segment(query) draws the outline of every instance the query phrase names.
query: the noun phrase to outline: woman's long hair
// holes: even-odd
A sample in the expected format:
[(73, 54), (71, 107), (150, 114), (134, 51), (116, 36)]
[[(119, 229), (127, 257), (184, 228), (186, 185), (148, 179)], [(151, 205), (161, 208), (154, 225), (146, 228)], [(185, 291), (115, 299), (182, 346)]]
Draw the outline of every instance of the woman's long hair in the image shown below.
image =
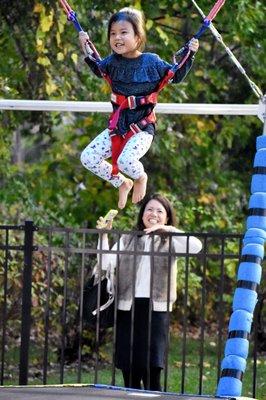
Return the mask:
[(150, 200), (156, 200), (165, 208), (167, 215), (167, 221), (166, 225), (176, 226), (176, 218), (174, 210), (172, 205), (168, 199), (162, 195), (158, 193), (155, 193), (155, 194), (148, 196), (145, 197), (141, 204), (137, 222), (136, 229), (140, 231), (145, 229), (145, 227), (142, 220), (144, 212), (146, 206)]

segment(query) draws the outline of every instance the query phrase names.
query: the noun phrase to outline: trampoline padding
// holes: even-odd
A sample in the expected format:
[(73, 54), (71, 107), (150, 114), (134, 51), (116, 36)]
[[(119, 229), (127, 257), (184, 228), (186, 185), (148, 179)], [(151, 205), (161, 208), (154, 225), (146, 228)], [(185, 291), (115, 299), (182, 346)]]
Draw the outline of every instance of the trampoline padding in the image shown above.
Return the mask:
[[(136, 400), (199, 400), (204, 400), (219, 399), (220, 397), (181, 394), (156, 392), (128, 389), (105, 385), (88, 385), (79, 384), (75, 385), (68, 385), (24, 386), (16, 386), (0, 387), (0, 400), (59, 400), (64, 398), (64, 400), (84, 400), (85, 398), (88, 400), (113, 400), (117, 399)], [(221, 397), (225, 400), (235, 400), (234, 397)]]

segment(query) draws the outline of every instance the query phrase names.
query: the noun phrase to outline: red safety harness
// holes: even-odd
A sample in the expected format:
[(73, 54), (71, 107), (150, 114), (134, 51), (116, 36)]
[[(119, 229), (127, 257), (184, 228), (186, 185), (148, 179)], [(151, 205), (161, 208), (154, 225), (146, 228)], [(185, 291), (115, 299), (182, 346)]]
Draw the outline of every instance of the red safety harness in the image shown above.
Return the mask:
[(118, 123), (121, 111), (125, 109), (134, 109), (139, 106), (146, 104), (150, 104), (155, 105), (157, 102), (157, 93), (153, 93), (147, 96), (137, 96), (139, 97), (132, 96), (126, 97), (122, 95), (118, 95), (112, 92), (111, 97), (111, 102), (114, 104), (119, 106), (116, 110), (112, 112), (109, 119), (108, 128), (110, 132), (110, 136), (112, 145), (112, 176), (118, 175), (119, 171), (117, 163), (118, 158), (125, 146), (129, 139), (135, 134), (145, 129), (148, 124), (156, 122), (156, 117), (154, 111), (149, 114), (138, 122), (130, 124), (130, 129), (123, 135), (116, 133)]
[[(119, 173), (119, 169), (117, 163), (118, 158), (129, 139), (134, 135), (144, 130), (147, 125), (156, 122), (155, 112), (152, 111), (138, 122), (130, 124), (130, 129), (123, 136), (116, 132), (121, 111), (125, 109), (134, 109), (137, 107), (150, 104), (154, 106), (157, 102), (159, 93), (163, 88), (173, 77), (177, 68), (178, 67), (169, 70), (158, 86), (156, 91), (146, 96), (125, 96), (113, 93), (111, 95), (111, 100), (112, 104), (118, 105), (117, 110), (113, 111), (109, 118), (108, 129), (109, 129), (112, 146), (112, 175), (115, 176)], [(103, 78), (111, 85), (110, 77), (105, 74), (102, 74)]]

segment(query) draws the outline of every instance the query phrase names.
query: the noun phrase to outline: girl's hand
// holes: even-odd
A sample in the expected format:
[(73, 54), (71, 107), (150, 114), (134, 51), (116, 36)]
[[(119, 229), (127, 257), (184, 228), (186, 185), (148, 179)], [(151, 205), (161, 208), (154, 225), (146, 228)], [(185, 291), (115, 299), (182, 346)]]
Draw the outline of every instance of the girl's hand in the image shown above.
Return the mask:
[(87, 43), (89, 39), (89, 37), (87, 33), (83, 31), (80, 31), (79, 34), (79, 40), (81, 48), (85, 55), (86, 57), (88, 54), (88, 48)]
[(192, 38), (189, 42), (188, 44), (189, 50), (195, 53), (197, 52), (199, 47), (199, 43), (198, 39)]

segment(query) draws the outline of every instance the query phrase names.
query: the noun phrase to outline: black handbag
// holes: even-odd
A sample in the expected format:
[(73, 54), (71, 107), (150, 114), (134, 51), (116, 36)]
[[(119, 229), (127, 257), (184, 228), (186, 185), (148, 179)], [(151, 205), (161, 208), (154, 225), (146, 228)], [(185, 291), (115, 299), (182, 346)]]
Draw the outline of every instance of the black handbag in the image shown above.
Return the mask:
[[(99, 275), (98, 270), (96, 265), (93, 271), (92, 277), (89, 280), (85, 285), (83, 293), (83, 319), (85, 323), (88, 327), (95, 328), (98, 320), (100, 329), (105, 329), (114, 326), (114, 286), (113, 277), (110, 272), (110, 270), (104, 271), (102, 269), (101, 279), (99, 279)], [(97, 309), (98, 303), (98, 295), (100, 296), (99, 309)], [(100, 284), (100, 290), (98, 288)]]

